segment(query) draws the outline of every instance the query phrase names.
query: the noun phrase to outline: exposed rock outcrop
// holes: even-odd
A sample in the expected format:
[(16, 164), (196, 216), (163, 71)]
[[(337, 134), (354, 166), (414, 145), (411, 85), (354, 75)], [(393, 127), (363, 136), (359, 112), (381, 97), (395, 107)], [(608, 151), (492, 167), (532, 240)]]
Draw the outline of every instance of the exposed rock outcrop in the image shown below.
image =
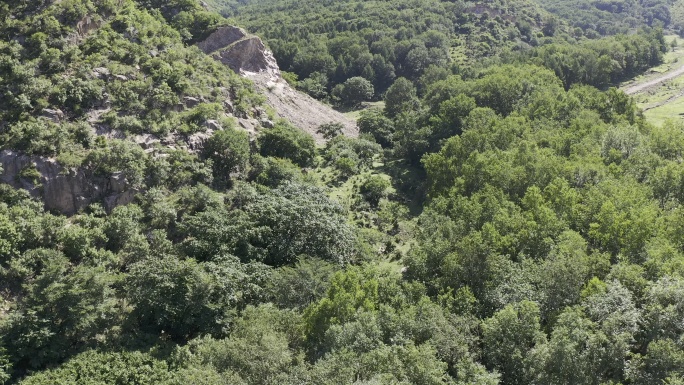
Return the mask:
[[(317, 100), (292, 88), (282, 77), (276, 61), (271, 51), (267, 49), (261, 39), (256, 36), (250, 35), (242, 29), (230, 26), (220, 28), (198, 45), (201, 50), (232, 69), (236, 72), (252, 80), (267, 98), (267, 102), (276, 112), (278, 116), (287, 120), (313, 136), (320, 144), (326, 140), (315, 131), (321, 124), (335, 122), (344, 124), (343, 134), (350, 136), (358, 136), (358, 129), (354, 121)], [(272, 125), (272, 122), (263, 120), (262, 126)], [(242, 127), (247, 126), (240, 121)]]
[(64, 119), (64, 114), (61, 110), (57, 109), (43, 109), (42, 114), (41, 116), (49, 119), (56, 123), (58, 123), (62, 120)]
[(254, 72), (271, 71), (279, 73), (278, 67), (274, 66), (275, 60), (273, 56), (268, 54), (262, 41), (256, 37), (248, 37), (233, 44), (228, 48), (219, 52), (217, 57), (221, 62), (237, 72)]
[(196, 45), (206, 54), (210, 54), (227, 47), (236, 42), (248, 36), (247, 32), (240, 28), (231, 26), (225, 26), (218, 29), (203, 41)]
[(210, 55), (236, 72), (244, 75), (251, 72), (253, 73), (268, 72), (273, 75), (280, 76), (279, 68), (276, 61), (271, 52), (267, 50), (262, 40), (256, 36), (250, 35), (242, 29), (234, 26), (225, 26), (218, 29), (203, 41), (198, 43), (198, 47), (205, 53)]
[[(344, 133), (350, 137), (358, 134), (355, 122), (324, 104), (291, 88), (281, 76), (276, 60), (260, 39), (236, 27), (224, 27), (217, 30), (197, 46), (205, 52), (242, 75), (252, 79), (265, 96), (278, 115), (313, 135), (320, 144), (325, 140), (315, 131), (322, 123), (341, 122), (345, 126)], [(130, 187), (123, 174), (115, 173), (110, 176), (97, 176), (84, 169), (65, 168), (52, 158), (27, 155), (7, 149), (0, 151), (0, 164), (3, 170), (0, 176), (0, 182), (28, 190), (33, 196), (42, 199), (47, 209), (69, 215), (76, 213), (94, 202), (102, 202), (107, 210), (132, 202), (138, 191)], [(176, 133), (161, 137), (150, 134), (132, 136), (127, 138), (136, 142), (147, 152), (153, 152), (156, 146), (185, 149), (190, 152), (199, 152), (213, 132), (222, 129), (219, 121), (212, 120), (205, 122), (206, 130), (186, 137)], [(111, 138), (123, 139), (128, 137), (125, 133), (97, 123), (102, 115), (110, 110), (106, 104), (88, 113), (88, 119), (96, 135)], [(256, 109), (248, 116), (236, 116), (238, 125), (253, 135), (259, 127), (273, 127), (264, 109)], [(112, 74), (104, 66), (93, 69), (93, 78), (129, 81), (128, 76)], [(44, 118), (60, 123), (66, 119), (62, 111), (46, 109), (42, 113)], [(190, 108), (204, 102), (200, 98), (186, 96), (179, 105), (179, 109)], [(227, 112), (233, 113), (232, 99), (224, 102)], [(90, 25), (86, 21), (83, 33), (87, 33)]]
[[(47, 209), (63, 213), (68, 215), (73, 214), (86, 207), (92, 202), (103, 201), (107, 210), (111, 210), (116, 206), (132, 202), (137, 191), (129, 187), (123, 175), (116, 174), (109, 178), (96, 177), (87, 174), (84, 170), (66, 169), (55, 160), (50, 158), (24, 155), (10, 150), (1, 150), (0, 155), (0, 163), (4, 171), (0, 176), (0, 182), (8, 184), (16, 188), (24, 188), (34, 196), (42, 199)], [(35, 170), (40, 175), (34, 180), (26, 176), (26, 170)]]

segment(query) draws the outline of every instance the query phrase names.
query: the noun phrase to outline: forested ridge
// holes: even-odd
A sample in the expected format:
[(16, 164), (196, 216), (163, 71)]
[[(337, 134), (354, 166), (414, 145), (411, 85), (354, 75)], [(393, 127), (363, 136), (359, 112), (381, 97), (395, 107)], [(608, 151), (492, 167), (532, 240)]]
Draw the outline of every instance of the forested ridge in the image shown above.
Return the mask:
[(682, 20), (678, 12), (673, 12), (671, 8), (679, 2), (669, 0), (607, 1), (586, 1), (582, 0), (570, 3), (562, 0), (536, 0), (544, 9), (557, 15), (564, 20), (568, 21), (570, 25), (578, 29), (577, 33), (592, 36), (621, 33), (625, 33), (630, 30), (641, 25), (658, 26), (671, 26), (678, 31), (682, 31)]
[(538, 57), (534, 63), (552, 68), (567, 86), (580, 82), (604, 89), (632, 77), (659, 62), (664, 43), (658, 31), (665, 25), (634, 21), (628, 29), (589, 33), (562, 22), (566, 15), (549, 13), (532, 1), (488, 1), (484, 2), (428, 0), (374, 1), (347, 0), (332, 2), (297, 0), (282, 2), (255, 0), (242, 3), (220, 2), (226, 15), (239, 24), (264, 37), (275, 55), (282, 70), (292, 73), (288, 79), (301, 90), (318, 99), (324, 99), (344, 107), (349, 99), (345, 93), (347, 80), (361, 78), (371, 83), (364, 99), (379, 100), (393, 82), (401, 77), (411, 80), (422, 90), (440, 68), (466, 76), (476, 76), (472, 69), (524, 57), (523, 62), (529, 62), (529, 54)]
[[(684, 125), (673, 121), (658, 127), (645, 119), (632, 98), (613, 86), (661, 62), (667, 48), (661, 27), (638, 21), (632, 33), (592, 37), (528, 1), (489, 3), (486, 13), (468, 3), (428, 0), (318, 2), (305, 0), (235, 4), (186, 0), (8, 0), (0, 2), (0, 158), (8, 173), (14, 159), (29, 159), (0, 190), (0, 384), (302, 384), (637, 385), (684, 384)], [(287, 121), (279, 120), (252, 83), (201, 52), (193, 45), (228, 23), (238, 23), (265, 37), (291, 85), (358, 115), (359, 137), (344, 136), (338, 123), (321, 124), (324, 146)], [(68, 215), (45, 208), (44, 164), (59, 165), (59, 175), (107, 182), (92, 191), (131, 192), (127, 204), (99, 196)], [(248, 133), (243, 124), (250, 121), (266, 122)], [(220, 5), (230, 20), (210, 10)]]

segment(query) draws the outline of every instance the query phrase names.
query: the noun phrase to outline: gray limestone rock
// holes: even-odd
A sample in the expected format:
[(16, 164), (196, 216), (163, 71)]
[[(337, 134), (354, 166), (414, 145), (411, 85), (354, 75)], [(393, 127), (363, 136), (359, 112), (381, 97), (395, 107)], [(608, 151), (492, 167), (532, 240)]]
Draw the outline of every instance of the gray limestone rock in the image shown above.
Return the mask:
[(51, 120), (56, 123), (58, 123), (64, 119), (64, 114), (61, 110), (57, 109), (47, 109), (47, 108), (42, 110), (42, 116)]
[[(358, 128), (355, 121), (319, 101), (312, 98), (294, 89), (282, 78), (276, 61), (271, 51), (266, 48), (262, 40), (258, 36), (250, 35), (240, 28), (229, 26), (219, 28), (205, 40), (197, 45), (200, 49), (236, 72), (252, 80), (260, 91), (267, 98), (267, 102), (276, 112), (277, 117), (286, 119), (296, 126), (312, 135), (320, 143), (324, 143), (325, 139), (316, 131), (322, 122), (333, 122), (340, 123), (344, 126), (343, 133), (348, 136), (358, 136)], [(250, 118), (250, 114), (243, 111), (237, 111), (231, 112), (238, 118), (239, 126), (251, 133), (259, 126), (268, 128), (274, 124), (263, 109), (256, 109), (252, 112), (255, 119)]]
[(207, 120), (204, 124), (204, 126), (213, 131), (221, 130), (222, 128), (221, 124), (216, 120)]
[(209, 54), (226, 47), (248, 36), (247, 32), (240, 28), (232, 26), (225, 26), (218, 29), (204, 40), (197, 45), (204, 53)]
[[(55, 160), (50, 158), (35, 156), (29, 156), (10, 150), (1, 150), (0, 155), (0, 161), (3, 171), (0, 177), (0, 182), (8, 184), (16, 188), (26, 189), (32, 196), (42, 199), (46, 209), (69, 215), (73, 214), (93, 203), (103, 199), (109, 210), (115, 206), (121, 204), (130, 203), (135, 195), (135, 191), (129, 188), (124, 176), (120, 173), (115, 173), (109, 178), (98, 177), (91, 175), (82, 169), (66, 169)], [(40, 176), (36, 183), (21, 176), (21, 171), (29, 167), (37, 170)]]
[(191, 108), (192, 108), (200, 104), (201, 102), (202, 101), (198, 98), (190, 96), (186, 96), (183, 98), (183, 102), (186, 107)]
[(249, 34), (241, 28), (230, 26), (226, 26), (218, 29), (197, 46), (204, 52), (211, 55), (216, 59), (229, 67), (238, 73), (253, 72), (257, 73), (266, 71), (275, 75), (279, 73), (279, 69), (275, 60), (271, 52), (267, 50), (263, 42), (259, 37)]
[(93, 76), (97, 78), (103, 79), (107, 78), (110, 74), (110, 71), (105, 67), (98, 67), (93, 69)]

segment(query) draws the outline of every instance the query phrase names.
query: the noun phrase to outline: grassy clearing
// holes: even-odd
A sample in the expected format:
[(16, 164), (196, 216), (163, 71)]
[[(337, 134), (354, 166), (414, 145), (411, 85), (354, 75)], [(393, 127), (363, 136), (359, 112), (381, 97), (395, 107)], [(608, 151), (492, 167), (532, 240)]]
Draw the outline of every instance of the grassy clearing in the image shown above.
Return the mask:
[(650, 122), (658, 125), (662, 125), (665, 121), (670, 120), (680, 120), (684, 121), (684, 98), (681, 97), (671, 102), (656, 108), (654, 108), (644, 112), (644, 114)]
[[(680, 119), (684, 120), (684, 98), (681, 97), (684, 90), (684, 75), (664, 82), (644, 90), (633, 95), (634, 99), (639, 107), (644, 110), (644, 114), (653, 124), (660, 125), (670, 119)], [(639, 83), (651, 81), (667, 72), (684, 66), (684, 39), (674, 35), (667, 35), (665, 39), (669, 47), (674, 40), (676, 47), (665, 54), (663, 64), (653, 68), (643, 75), (623, 84), (622, 88), (635, 85)]]
[[(377, 253), (378, 257), (376, 261), (394, 270), (399, 270), (403, 268), (400, 261), (402, 256), (406, 255), (414, 242), (414, 233), (416, 226), (416, 219), (412, 209), (410, 199), (398, 198), (399, 201), (408, 201), (403, 204), (408, 208), (407, 215), (398, 220), (398, 225), (394, 231), (379, 227), (378, 220), (383, 203), (376, 207), (369, 205), (360, 193), (360, 186), (371, 176), (379, 176), (387, 180), (392, 184), (392, 176), (385, 172), (385, 164), (377, 160), (370, 169), (347, 178), (341, 176), (339, 171), (329, 166), (320, 166), (311, 171), (308, 175), (318, 184), (327, 188), (329, 197), (336, 201), (349, 211), (348, 221), (360, 229), (360, 234), (372, 247), (373, 251)], [(403, 194), (393, 186), (387, 190), (388, 197), (393, 200)], [(383, 198), (381, 202), (387, 199)]]
[(385, 104), (384, 101), (378, 101), (376, 102), (365, 102), (363, 103), (361, 108), (355, 110), (344, 112), (344, 115), (351, 119), (356, 120), (360, 117), (360, 113), (365, 110), (373, 108), (382, 109), (384, 109)]
[(634, 94), (633, 96), (639, 107), (646, 110), (654, 108), (666, 102), (670, 99), (679, 95), (684, 87), (684, 75), (671, 80), (665, 81), (658, 86), (640, 93)]

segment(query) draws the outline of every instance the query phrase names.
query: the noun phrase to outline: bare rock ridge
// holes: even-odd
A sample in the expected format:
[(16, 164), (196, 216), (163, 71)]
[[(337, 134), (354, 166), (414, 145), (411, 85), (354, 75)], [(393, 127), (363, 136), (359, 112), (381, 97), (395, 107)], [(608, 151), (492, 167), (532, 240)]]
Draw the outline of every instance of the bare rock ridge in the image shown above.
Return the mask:
[(269, 105), (274, 108), (279, 117), (286, 119), (296, 126), (312, 135), (318, 143), (324, 143), (324, 138), (315, 131), (321, 124), (334, 122), (344, 124), (343, 134), (354, 137), (358, 135), (358, 129), (355, 122), (351, 119), (307, 95), (293, 89), (282, 77), (276, 61), (271, 51), (267, 49), (260, 38), (249, 34), (241, 28), (230, 26), (220, 28), (198, 45), (201, 50), (232, 69), (236, 72), (252, 80), (266, 97)]

